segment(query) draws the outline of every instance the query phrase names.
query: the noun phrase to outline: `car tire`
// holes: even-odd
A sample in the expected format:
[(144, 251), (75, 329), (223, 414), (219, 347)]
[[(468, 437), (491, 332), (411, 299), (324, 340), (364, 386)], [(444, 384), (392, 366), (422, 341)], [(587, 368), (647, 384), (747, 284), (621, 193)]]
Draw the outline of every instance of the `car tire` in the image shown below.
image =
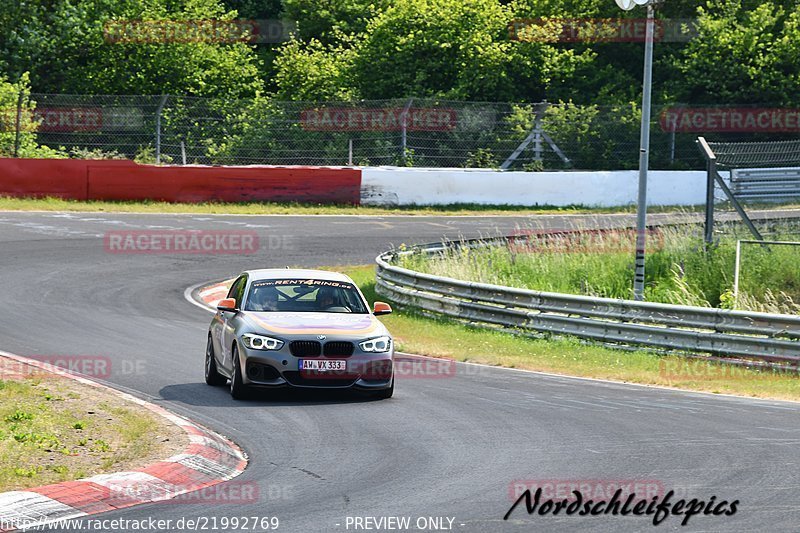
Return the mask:
[(383, 389), (373, 393), (372, 397), (376, 399), (388, 399), (392, 397), (394, 390), (394, 378), (392, 378), (391, 384), (389, 388)]
[(226, 378), (219, 373), (217, 367), (213, 349), (213, 343), (210, 335), (208, 339), (205, 358), (205, 383), (211, 386), (219, 386), (225, 384)]
[(235, 344), (232, 349), (232, 369), (230, 381), (230, 393), (233, 398), (239, 400), (244, 399), (248, 391), (242, 380), (241, 370), (238, 352), (238, 348)]

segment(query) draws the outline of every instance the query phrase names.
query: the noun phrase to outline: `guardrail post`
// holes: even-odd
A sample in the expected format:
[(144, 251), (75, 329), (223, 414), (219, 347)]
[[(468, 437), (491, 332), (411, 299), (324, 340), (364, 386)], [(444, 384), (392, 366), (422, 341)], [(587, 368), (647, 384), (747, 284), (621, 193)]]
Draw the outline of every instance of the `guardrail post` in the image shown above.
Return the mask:
[(706, 190), (706, 197), (704, 231), (704, 239), (706, 244), (711, 244), (713, 240), (714, 212), (714, 198), (716, 166), (716, 157), (704, 137), (698, 137), (697, 142), (700, 149), (707, 163)]
[(742, 241), (738, 239), (736, 244), (735, 263), (735, 268), (734, 281), (733, 292), (734, 304), (733, 308), (736, 309), (738, 306), (739, 280), (740, 265), (741, 253), (741, 247)]
[(353, 140), (351, 137), (348, 141), (348, 166), (353, 166)]
[(716, 156), (704, 137), (698, 137), (697, 144), (707, 161), (707, 180), (706, 203), (705, 234), (705, 240), (708, 245), (713, 241), (713, 229), (714, 195), (715, 185), (718, 185), (722, 191), (726, 196), (742, 219), (745, 224), (757, 240), (763, 240), (763, 237), (757, 229), (743, 208), (717, 170), (716, 163)]
[(543, 112), (546, 107), (546, 103), (541, 105), (537, 106), (534, 131), (535, 133), (533, 142), (534, 144), (534, 160), (539, 162), (543, 161), (543, 146), (542, 142), (543, 138), (542, 118)]
[(707, 162), (706, 196), (705, 217), (705, 230), (704, 235), (706, 244), (710, 244), (713, 242), (714, 220), (715, 183), (716, 165), (716, 157), (710, 157)]
[(675, 147), (676, 139), (676, 133), (674, 129), (673, 130), (670, 134), (670, 164), (674, 164), (675, 156), (675, 151), (676, 145)]
[(24, 95), (24, 90), (20, 88), (17, 105), (15, 127), (14, 155), (14, 158), (17, 158), (19, 154), (20, 143), (21, 129), (21, 123), (22, 107)]
[(407, 152), (407, 116), (410, 109), (413, 103), (413, 98), (410, 98), (404, 108), (401, 114), (401, 160), (403, 165), (406, 166)]
[(163, 95), (156, 111), (155, 154), (155, 158), (156, 164), (160, 164), (161, 160), (161, 121), (163, 109), (167, 101), (168, 95)]

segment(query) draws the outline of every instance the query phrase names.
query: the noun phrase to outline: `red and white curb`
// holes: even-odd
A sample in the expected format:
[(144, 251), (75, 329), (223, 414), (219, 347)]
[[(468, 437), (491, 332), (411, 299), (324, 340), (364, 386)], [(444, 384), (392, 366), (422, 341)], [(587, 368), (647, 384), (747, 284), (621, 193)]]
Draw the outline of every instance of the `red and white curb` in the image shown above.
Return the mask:
[(156, 405), (99, 383), (48, 364), (0, 351), (0, 357), (11, 359), (17, 363), (39, 368), (93, 387), (104, 389), (125, 400), (141, 406), (179, 426), (187, 433), (191, 444), (181, 453), (137, 470), (97, 475), (75, 481), (64, 482), (30, 489), (0, 493), (0, 527), (15, 526), (1, 531), (9, 531), (15, 528), (42, 526), (62, 520), (77, 518), (146, 503), (168, 500), (180, 495), (203, 489), (234, 478), (243, 472), (247, 464), (247, 457), (237, 445), (225, 437)]
[(220, 300), (224, 299), (228, 293), (230, 284), (232, 280), (226, 281), (207, 286), (201, 288), (198, 294), (199, 299), (211, 309), (215, 309)]

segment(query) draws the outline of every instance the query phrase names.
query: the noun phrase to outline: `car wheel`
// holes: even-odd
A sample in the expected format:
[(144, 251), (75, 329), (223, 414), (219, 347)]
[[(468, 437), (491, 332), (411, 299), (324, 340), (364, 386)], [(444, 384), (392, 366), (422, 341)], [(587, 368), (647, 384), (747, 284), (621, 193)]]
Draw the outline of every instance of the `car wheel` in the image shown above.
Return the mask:
[(388, 399), (393, 396), (394, 388), (394, 377), (389, 388), (380, 390), (374, 393), (373, 394), (373, 398), (378, 399)]
[(205, 382), (211, 386), (216, 386), (223, 385), (227, 379), (218, 372), (215, 358), (213, 350), (213, 344), (210, 335), (208, 338), (205, 360)]
[(235, 399), (244, 399), (247, 392), (247, 388), (242, 381), (241, 370), (238, 353), (238, 348), (235, 344), (232, 350), (232, 371), (230, 381), (230, 394)]

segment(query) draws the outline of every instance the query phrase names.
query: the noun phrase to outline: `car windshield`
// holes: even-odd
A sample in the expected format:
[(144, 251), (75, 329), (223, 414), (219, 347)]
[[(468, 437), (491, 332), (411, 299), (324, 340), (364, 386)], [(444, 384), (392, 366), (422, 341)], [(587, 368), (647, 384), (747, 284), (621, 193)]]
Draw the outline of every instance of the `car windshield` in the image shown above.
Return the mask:
[(286, 312), (316, 312), (364, 314), (368, 312), (365, 303), (354, 285), (346, 282), (310, 279), (278, 279), (252, 282), (245, 305), (245, 311), (269, 312), (273, 311)]

